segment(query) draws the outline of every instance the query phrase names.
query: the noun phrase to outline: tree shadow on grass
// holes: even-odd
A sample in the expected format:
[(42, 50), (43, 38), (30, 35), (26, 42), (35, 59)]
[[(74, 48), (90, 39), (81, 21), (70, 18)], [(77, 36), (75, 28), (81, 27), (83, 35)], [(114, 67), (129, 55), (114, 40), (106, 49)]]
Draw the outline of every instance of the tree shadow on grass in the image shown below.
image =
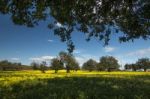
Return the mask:
[(11, 85), (13, 86), (6, 87), (2, 87), (1, 90), (0, 95), (0, 99), (150, 99), (150, 81), (149, 76), (135, 76), (131, 78), (126, 78), (106, 77), (69, 77), (59, 78), (43, 79), (39, 79), (24, 81)]

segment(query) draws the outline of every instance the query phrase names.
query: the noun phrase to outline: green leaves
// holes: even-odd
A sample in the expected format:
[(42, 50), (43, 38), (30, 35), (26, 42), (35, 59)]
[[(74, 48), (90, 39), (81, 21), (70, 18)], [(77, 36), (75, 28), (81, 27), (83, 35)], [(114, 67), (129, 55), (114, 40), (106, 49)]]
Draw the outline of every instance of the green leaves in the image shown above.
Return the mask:
[[(6, 14), (6, 13), (10, 14), (14, 23), (20, 25), (24, 25), (28, 27), (33, 27), (37, 25), (41, 20), (51, 19), (54, 18), (56, 22), (59, 22), (64, 27), (57, 27), (54, 22), (49, 22), (48, 27), (54, 31), (54, 34), (60, 37), (61, 41), (66, 42), (68, 47), (68, 51), (71, 53), (74, 49), (74, 46), (71, 35), (74, 30), (88, 34), (87, 41), (88, 41), (92, 38), (98, 38), (101, 42), (102, 40), (106, 46), (111, 38), (110, 35), (116, 33), (120, 33), (121, 31), (124, 35), (119, 37), (118, 40), (121, 42), (125, 42), (131, 40), (137, 39), (141, 37), (144, 39), (148, 39), (150, 36), (150, 9), (150, 1), (148, 0), (93, 0), (60, 0), (41, 0), (43, 1), (37, 0), (0, 0), (0, 11), (2, 14)], [(113, 29), (116, 29), (116, 32), (113, 31)], [(147, 21), (142, 21), (145, 20)]]

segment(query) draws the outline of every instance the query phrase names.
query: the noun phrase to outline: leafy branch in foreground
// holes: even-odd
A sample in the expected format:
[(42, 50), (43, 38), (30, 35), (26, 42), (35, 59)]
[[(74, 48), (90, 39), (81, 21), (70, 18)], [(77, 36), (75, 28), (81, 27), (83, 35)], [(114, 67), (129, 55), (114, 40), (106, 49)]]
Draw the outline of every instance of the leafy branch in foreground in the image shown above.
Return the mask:
[(150, 36), (150, 0), (70, 0), (22, 0), (0, 0), (0, 13), (3, 14), (10, 14), (13, 22), (18, 25), (24, 25), (29, 27), (33, 27), (36, 25), (38, 25), (39, 21), (51, 19), (48, 25), (49, 28), (54, 30), (54, 34), (60, 37), (62, 42), (66, 42), (68, 46), (68, 51), (71, 52), (73, 51), (75, 47), (71, 38), (72, 36), (71, 34), (76, 30), (83, 33), (87, 36), (87, 41), (89, 41), (92, 37), (96, 38), (101, 41), (101, 40), (104, 41), (104, 44), (107, 45), (110, 39), (110, 36), (115, 33), (119, 33), (120, 34), (119, 38), (118, 38), (120, 42), (124, 42), (142, 37), (144, 39), (148, 39)]

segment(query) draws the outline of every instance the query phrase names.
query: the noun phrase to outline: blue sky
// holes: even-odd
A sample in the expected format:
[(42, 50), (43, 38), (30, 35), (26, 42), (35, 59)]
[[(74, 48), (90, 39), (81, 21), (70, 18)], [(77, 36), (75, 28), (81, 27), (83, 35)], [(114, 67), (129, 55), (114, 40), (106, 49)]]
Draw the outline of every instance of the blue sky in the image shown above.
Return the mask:
[[(37, 26), (34, 28), (28, 28), (24, 26), (20, 26), (16, 25), (13, 24), (10, 18), (10, 16), (6, 15), (0, 15), (0, 60), (8, 59), (9, 60), (15, 62), (21, 62), (24, 64), (30, 64), (33, 60), (36, 61), (40, 61), (45, 60), (49, 61), (52, 58), (57, 56), (60, 51), (66, 51), (67, 47), (66, 44), (61, 42), (59, 38), (59, 37), (53, 35), (53, 31), (47, 28), (47, 24), (44, 24), (47, 22), (40, 22), (39, 26)], [(114, 56), (118, 59), (120, 64), (130, 63), (135, 62), (138, 58), (145, 57), (150, 57), (150, 40), (144, 41), (146, 40), (140, 39), (136, 40), (133, 42), (119, 43), (117, 37), (118, 35), (116, 34), (111, 37), (111, 40), (109, 45), (105, 47), (104, 48), (103, 43), (95, 39), (93, 39), (89, 42), (84, 41), (86, 38), (84, 34), (76, 31), (74, 31), (73, 34), (73, 40), (76, 46), (76, 51), (75, 49), (74, 54), (79, 63), (81, 64), (86, 61), (90, 58), (94, 58), (97, 62), (101, 56), (109, 55), (113, 55)]]

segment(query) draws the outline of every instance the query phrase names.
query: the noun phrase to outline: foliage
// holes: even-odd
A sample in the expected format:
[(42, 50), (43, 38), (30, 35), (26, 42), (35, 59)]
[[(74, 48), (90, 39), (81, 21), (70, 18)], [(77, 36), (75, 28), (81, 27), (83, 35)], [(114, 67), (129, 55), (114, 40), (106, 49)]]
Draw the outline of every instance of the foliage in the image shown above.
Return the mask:
[(64, 63), (65, 67), (67, 73), (69, 73), (71, 69), (73, 70), (77, 70), (79, 67), (79, 65), (75, 58), (72, 54), (64, 52), (60, 52), (59, 55), (60, 58), (63, 63)]
[(135, 63), (142, 69), (144, 69), (145, 72), (147, 69), (150, 69), (150, 59), (148, 58), (140, 58), (142, 59), (137, 59), (139, 60)]
[(117, 70), (118, 68), (119, 70), (119, 66), (118, 61), (115, 57), (111, 56), (102, 56), (100, 59), (100, 63), (106, 70), (111, 71), (113, 69)]
[(132, 71), (135, 71), (142, 68), (139, 67), (139, 65), (133, 63), (131, 64), (126, 64), (125, 67), (126, 71), (128, 69), (132, 69)]
[[(109, 39), (110, 41), (110, 36), (115, 33), (120, 33), (119, 40), (119, 41), (124, 42), (142, 37), (144, 39), (148, 39), (150, 36), (150, 4), (150, 0), (70, 0), (42, 0), (44, 1), (36, 0), (0, 0), (0, 13), (3, 14), (10, 14), (12, 20), (15, 24), (29, 26), (27, 27), (32, 27), (36, 25), (38, 25), (39, 21), (52, 19), (51, 20), (48, 25), (49, 28), (54, 30), (54, 34), (59, 36), (61, 39), (61, 41), (66, 42), (68, 46), (68, 52), (72, 52), (74, 48), (73, 40), (72, 42), (71, 35), (74, 30), (76, 30), (85, 33), (87, 37), (87, 41), (91, 40), (90, 39), (90, 38), (95, 37), (99, 40), (105, 41), (104, 42), (104, 44), (108, 44)], [(56, 25), (61, 23), (61, 26)]]
[(3, 60), (1, 61), (0, 62), (0, 70), (4, 71), (13, 70), (26, 70), (31, 69), (31, 67), (20, 64), (22, 63), (17, 63), (11, 62), (7, 60)]
[(85, 70), (89, 70), (90, 72), (94, 70), (96, 70), (97, 62), (95, 60), (91, 59), (88, 60), (88, 61), (83, 64), (82, 69)]
[(32, 62), (31, 65), (32, 69), (35, 70), (39, 70), (40, 68), (39, 64), (35, 62)]
[(40, 69), (42, 73), (45, 73), (46, 68), (47, 70), (46, 66), (46, 62), (45, 61), (42, 61), (41, 65), (40, 63)]
[(77, 70), (81, 70), (80, 69), (79, 63), (75, 60), (75, 57), (72, 62), (72, 70), (79, 71)]
[(63, 63), (64, 62), (60, 62), (62, 61), (57, 58), (53, 58), (51, 61), (51, 69), (55, 70), (55, 73), (59, 72), (57, 71), (63, 69), (64, 68)]
[(96, 66), (96, 70), (100, 71), (104, 71), (105, 70), (105, 66), (104, 66), (99, 62)]
[(138, 59), (136, 63), (131, 64), (127, 64), (125, 65), (125, 69), (132, 69), (134, 71), (141, 69), (143, 69), (145, 71), (148, 69), (150, 69), (150, 59), (148, 58), (142, 58)]

